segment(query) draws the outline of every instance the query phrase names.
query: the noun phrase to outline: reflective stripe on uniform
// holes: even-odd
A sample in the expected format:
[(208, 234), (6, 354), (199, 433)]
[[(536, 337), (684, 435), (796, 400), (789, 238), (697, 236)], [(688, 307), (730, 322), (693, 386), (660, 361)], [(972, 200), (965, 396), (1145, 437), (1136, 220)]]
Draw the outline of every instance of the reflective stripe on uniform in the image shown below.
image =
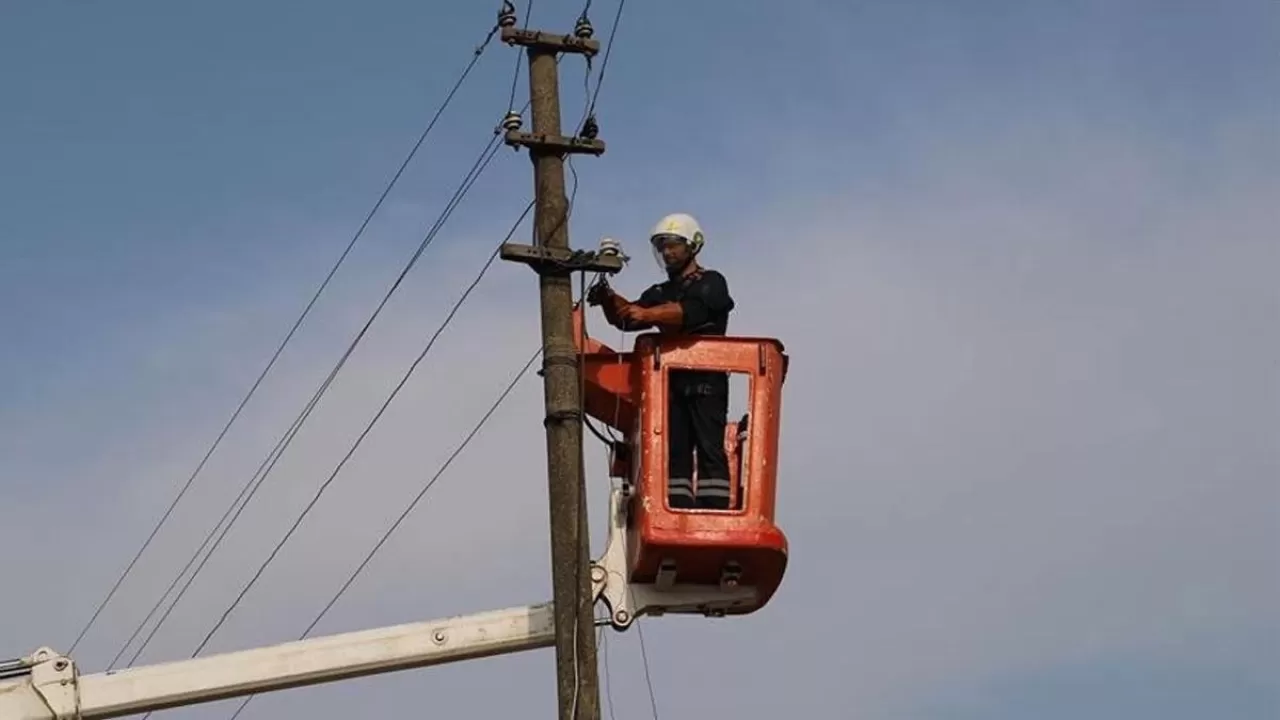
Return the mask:
[(672, 496), (681, 496), (690, 498), (694, 497), (692, 480), (688, 478), (672, 478), (668, 480), (668, 493)]
[(730, 480), (722, 479), (708, 478), (704, 479), (700, 478), (698, 482), (697, 493), (698, 497), (706, 497), (729, 498), (731, 494)]

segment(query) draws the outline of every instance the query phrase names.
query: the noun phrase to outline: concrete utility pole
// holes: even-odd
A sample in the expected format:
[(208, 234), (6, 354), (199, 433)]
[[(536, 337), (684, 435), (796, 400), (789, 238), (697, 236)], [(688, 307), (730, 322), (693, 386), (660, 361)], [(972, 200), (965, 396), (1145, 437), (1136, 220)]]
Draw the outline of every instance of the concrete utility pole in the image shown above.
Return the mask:
[(507, 124), (506, 144), (529, 149), (535, 176), (535, 246), (507, 245), (501, 250), (503, 259), (531, 265), (539, 274), (548, 468), (559, 720), (600, 720), (596, 643), (590, 578), (589, 537), (582, 462), (582, 412), (581, 383), (572, 325), (573, 294), (572, 275), (575, 271), (618, 272), (622, 264), (615, 258), (587, 258), (570, 250), (567, 226), (568, 204), (565, 191), (564, 156), (570, 153), (603, 154), (605, 143), (591, 138), (561, 136), (557, 57), (561, 52), (594, 56), (600, 45), (587, 34), (559, 35), (506, 26), (501, 33), (503, 42), (528, 48), (532, 122), (532, 133), (520, 132), (518, 124)]

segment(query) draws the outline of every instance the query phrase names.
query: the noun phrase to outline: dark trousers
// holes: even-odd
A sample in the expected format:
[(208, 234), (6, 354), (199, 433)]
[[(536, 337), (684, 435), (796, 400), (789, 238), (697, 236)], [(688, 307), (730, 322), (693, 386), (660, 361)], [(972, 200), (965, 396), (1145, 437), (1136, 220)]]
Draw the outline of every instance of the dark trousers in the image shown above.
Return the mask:
[[(687, 508), (728, 509), (730, 496), (730, 477), (724, 442), (728, 405), (728, 393), (704, 384), (684, 385), (673, 383), (669, 397), (668, 422), (668, 496), (672, 508)], [(695, 448), (697, 464), (697, 493), (695, 498), (692, 480)]]

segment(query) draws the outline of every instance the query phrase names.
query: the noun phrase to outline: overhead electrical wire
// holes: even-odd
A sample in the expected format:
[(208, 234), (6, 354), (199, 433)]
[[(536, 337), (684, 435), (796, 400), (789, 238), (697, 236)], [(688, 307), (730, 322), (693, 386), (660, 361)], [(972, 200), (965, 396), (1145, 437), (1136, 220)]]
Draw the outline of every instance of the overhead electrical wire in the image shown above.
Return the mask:
[(615, 712), (612, 691), (612, 683), (609, 662), (609, 652), (608, 637), (604, 627), (601, 627), (599, 638), (604, 675), (605, 693), (610, 720), (615, 720)]
[[(520, 74), (520, 70), (524, 54), (517, 52), (514, 72), (513, 74), (508, 105), (508, 110), (513, 110), (515, 101), (518, 81)], [(533, 1), (531, 0), (526, 6), (526, 10), (523, 25), (524, 29), (528, 29), (529, 22), (531, 15), (533, 5)]]
[[(618, 0), (617, 6), (606, 45), (605, 51), (587, 112), (588, 119), (593, 116), (616, 37), (626, 0)], [(654, 720), (658, 720), (658, 711), (656, 697), (653, 687), (649, 663), (644, 641), (643, 628), (638, 619), (636, 625), (639, 638), (645, 679), (651, 704), (652, 713)], [(615, 410), (615, 416), (620, 412), (620, 399)], [(620, 347), (617, 352), (622, 353), (624, 348)], [(590, 6), (591, 0), (587, 0), (587, 6)]]
[[(470, 431), (415, 496), (367, 554), (300, 636), (298, 640), (305, 640), (351, 586), (385, 544), (455, 460), (475, 437), (527, 373), (542, 352), (539, 346)], [(504, 240), (509, 240), (533, 206), (531, 202)], [(496, 249), (473, 283), (472, 288), (483, 276), (498, 253)], [(254, 696), (248, 696), (231, 716), (231, 720), (239, 716)]]
[[(592, 95), (588, 109), (588, 115), (593, 114), (607, 67), (626, 0), (619, 0), (606, 45), (604, 54), (599, 72), (597, 76), (596, 89)], [(584, 14), (592, 3), (588, 0)]]
[(343, 264), (371, 221), (454, 97), (499, 29), (495, 23), (481, 44), (474, 49), (472, 57), (391, 179), (387, 184), (343, 251), (252, 385), (240, 402), (211, 445), (133, 557), (127, 565), (67, 650), (72, 653), (89, 631), (142, 557), (238, 418), (335, 275)]
[[(298, 418), (294, 422), (196, 552), (112, 662), (113, 666), (184, 575), (247, 490), (249, 494), (177, 597), (134, 656), (136, 660), (208, 560), (220, 542), (265, 479), (389, 299), (497, 150), (497, 132), (431, 230), (380, 304)], [(140, 548), (72, 644), (71, 650), (82, 640), (138, 562), (241, 413), (330, 282), (478, 60), (499, 28), (495, 26), (474, 53), (473, 57), (336, 262), (213, 443)], [(329, 487), (392, 402), (498, 256), (496, 249), (370, 422), (270, 554), (192, 654), (193, 659), (204, 649)], [(445, 462), (425, 484), (298, 639), (305, 639), (361, 574), (385, 543), (488, 421), (543, 352), (538, 348)], [(594, 91), (590, 90), (590, 63), (584, 81), (584, 94), (589, 96), (580, 129), (594, 112), (625, 0), (620, 0)], [(654, 720), (658, 714), (641, 628), (640, 643)], [(615, 714), (609, 680), (607, 643), (603, 638), (606, 688), (610, 718)], [(567, 223), (578, 188), (578, 176), (571, 157), (568, 161), (574, 184), (564, 219)], [(521, 59), (518, 54), (509, 104), (513, 106)], [(530, 202), (506, 238), (510, 238), (535, 204)], [(248, 696), (231, 717), (237, 718), (254, 696)], [(600, 434), (584, 415), (583, 420), (602, 441), (611, 441)], [(527, 28), (532, 5), (530, 1), (524, 21)], [(585, 302), (585, 276), (583, 272), (583, 295), (578, 302)], [(587, 0), (583, 17), (592, 4)]]
[[(621, 406), (620, 396), (615, 403), (613, 426), (605, 426), (608, 436), (599, 431), (584, 412), (582, 421), (606, 447), (608, 452), (608, 462), (611, 467), (616, 443), (620, 441), (620, 436), (614, 436), (614, 427), (620, 422)], [(602, 632), (600, 645), (605, 675), (605, 689), (611, 720), (614, 715), (612, 692), (612, 686), (609, 669), (607, 636)], [(638, 617), (635, 622), (636, 627), (641, 636), (642, 647), (641, 647), (646, 683), (648, 687), (655, 720), (657, 716), (656, 702), (653, 691), (649, 665), (643, 644), (643, 632), (641, 621)], [(622, 363), (622, 354), (625, 350), (627, 331), (619, 330), (620, 339), (617, 351), (618, 362)], [(580, 345), (585, 348), (588, 336), (586, 317), (584, 312), (581, 327)], [(580, 355), (580, 367), (584, 372), (581, 379), (584, 384), (583, 392), (585, 395), (585, 368)]]
[[(639, 637), (645, 680), (649, 695), (654, 720), (658, 719), (657, 704), (645, 645), (641, 620), (637, 617), (635, 624)], [(612, 427), (606, 426), (608, 436), (597, 429), (584, 412), (582, 416), (583, 425), (589, 428), (595, 436), (605, 444), (611, 459), (618, 438), (614, 436)], [(600, 643), (605, 675), (605, 691), (611, 719), (614, 715), (612, 692), (608, 661), (608, 646), (602, 633)], [(585, 348), (585, 342), (588, 336), (586, 317), (584, 312), (580, 329), (580, 347)], [(581, 350), (579, 356), (580, 381), (582, 385), (579, 391), (585, 396), (585, 369)], [(618, 361), (622, 362), (621, 353), (625, 351), (625, 341), (627, 333), (624, 329), (620, 334), (620, 343), (617, 349)], [(619, 397), (615, 404), (614, 419), (613, 426), (620, 422), (621, 400)], [(583, 296), (585, 302), (585, 290)]]
[[(449, 313), (374, 416), (328, 478), (324, 481), (284, 535), (258, 569), (199, 644), (190, 657), (195, 658), (205, 647), (254, 585), (336, 478), (344, 465), (353, 455), (407, 382), (474, 289), (483, 278), (499, 254), (500, 245), (490, 256), (476, 277), (456, 302)], [(517, 222), (516, 227), (534, 206), (531, 200)]]
[[(191, 657), (199, 654), (238, 605), (317, 503), (348, 461), (375, 426), (392, 402), (433, 347), (440, 336), (498, 257), (500, 247), (495, 249), (473, 281), (465, 290), (419, 354), (394, 388), (388, 397), (329, 476), (323, 483), (285, 534), (199, 645)], [(535, 204), (531, 201), (521, 215), (517, 225), (526, 217)]]
[[(594, 112), (615, 38), (625, 0), (619, 0), (609, 35), (594, 92), (589, 88), (593, 68), (591, 58), (587, 58), (584, 79), (584, 112), (577, 126), (577, 135), (594, 137), (598, 129), (595, 121)], [(587, 428), (613, 452), (615, 443), (611, 432), (608, 438), (598, 431), (584, 411), (581, 415), (578, 433), (580, 473), (585, 474), (585, 461), (583, 457), (583, 426)], [(579, 379), (579, 399), (584, 398), (586, 381), (584, 362), (585, 342), (587, 335), (587, 321), (584, 307), (580, 325), (579, 350), (577, 359)], [(577, 652), (577, 623), (575, 623), (572, 644), (574, 649), (575, 689), (570, 717), (576, 719), (577, 715), (580, 667)], [(571, 154), (566, 160), (572, 179), (573, 186), (566, 214), (565, 223), (572, 211), (579, 184), (579, 177)], [(604, 646), (606, 674), (606, 693), (611, 719), (613, 715), (612, 697), (607, 668), (607, 647)], [(588, 16), (593, 0), (586, 0), (577, 22), (589, 24)], [(582, 272), (579, 304), (586, 304), (586, 273)], [(581, 561), (575, 563), (575, 586), (580, 585)], [(603, 278), (603, 273), (597, 273), (593, 285)], [(646, 679), (650, 676), (646, 657), (645, 664)], [(620, 413), (620, 403), (614, 414)], [(653, 709), (656, 717), (656, 701)], [(652, 700), (652, 688), (650, 684), (650, 692)]]
[[(312, 621), (298, 639), (303, 641), (349, 588), (398, 527), (416, 507), (418, 503), (482, 428), (532, 366), (543, 350), (539, 347), (468, 434), (385, 533), (320, 612)], [(231, 720), (239, 716), (254, 696), (248, 696), (231, 716)]]
[[(345, 463), (353, 454), (415, 370), (417, 366), (429, 351), (441, 333), (448, 324), (474, 288), (480, 281), (498, 255), (499, 251), (495, 250), (470, 286), (466, 290), (463, 295), (455, 305), (444, 322), (432, 337), (423, 351), (418, 357), (375, 416), (356, 441), (351, 449), (335, 469), (333, 473), (321, 486), (312, 500), (304, 509), (293, 525), (264, 562), (257, 572), (206, 636), (192, 655), (193, 658), (200, 653), (236, 607), (300, 524), (338, 474)], [(526, 373), (541, 352), (539, 348), (495, 403), (468, 435), (431, 480), (424, 487), (401, 515), (384, 535), (326, 606), (304, 632), (302, 638), (306, 637), (351, 585), (394, 531), (407, 516), (453, 460), (466, 446), (506, 397), (516, 384)], [(568, 216), (572, 211), (572, 205), (577, 192), (578, 180), (575, 170), (573, 174), (574, 186), (564, 221), (568, 221)], [(532, 201), (507, 237), (514, 233), (519, 224), (533, 207)], [(242, 704), (233, 717), (238, 716), (252, 697), (252, 696)], [(613, 713), (611, 694), (609, 700), (611, 717)], [(594, 104), (594, 97), (587, 111), (589, 115)], [(600, 86), (599, 81), (595, 90), (598, 96)], [(651, 702), (653, 702), (652, 687), (650, 683)], [(493, 157), (490, 153), (484, 164)], [(648, 675), (647, 658), (646, 659), (646, 676)], [(654, 702), (654, 712), (656, 718), (656, 702)], [(607, 50), (605, 64), (607, 64), (608, 53)], [(615, 16), (615, 32), (617, 20)], [(579, 302), (586, 300), (582, 298)]]
[[(178, 574), (165, 592), (122, 648), (113, 661), (113, 665), (125, 651), (165, 599), (210, 541), (217, 534), (212, 547), (179, 592), (177, 596), (130, 660), (130, 664), (136, 661), (189, 588), (236, 521), (265, 479), (270, 473), (282, 454), (316, 405), (359, 340), (358, 336), (355, 342), (316, 393), (303, 411), (260, 466), (255, 474), (228, 508), (219, 522), (210, 530), (201, 546), (189, 560), (187, 564)], [(494, 133), (460, 187), (455, 193), (449, 204), (423, 242), (414, 258), (410, 260), (410, 266), (431, 241), (465, 194), (497, 151), (496, 144), (500, 138), (500, 128), (495, 128)], [(218, 533), (219, 527), (227, 518), (230, 514), (230, 523)], [(531, 103), (526, 102), (520, 113), (526, 111)], [(496, 31), (496, 27), (486, 39), (486, 44)], [(244, 497), (244, 503), (236, 507)], [(381, 310), (381, 305), (374, 316)], [(478, 51), (484, 49), (482, 44)], [(405, 273), (401, 273), (401, 281)], [(367, 324), (365, 330), (369, 329)]]
[[(572, 662), (575, 670), (574, 685), (574, 693), (570, 717), (576, 720), (580, 682), (580, 662), (577, 652), (578, 625), (575, 621), (572, 641), (573, 651)], [(561, 224), (567, 224), (573, 212), (579, 187), (579, 177), (570, 154), (566, 161), (572, 180), (572, 186), (566, 206), (566, 212)], [(580, 416), (580, 422), (577, 429), (579, 452), (579, 475), (585, 478), (585, 467), (583, 453), (583, 440), (582, 427), (587, 419), (584, 411)], [(585, 333), (586, 323), (585, 307), (586, 295), (585, 272), (581, 272), (579, 305), (583, 309), (581, 330)], [(580, 398), (585, 397), (585, 377), (582, 360), (582, 349), (579, 348), (577, 360)], [(580, 557), (575, 562), (575, 587), (580, 587), (582, 568)], [(589, 114), (585, 111), (578, 125), (578, 134), (584, 133)], [(584, 88), (588, 87), (591, 73), (591, 66), (588, 61), (584, 78)], [(580, 17), (585, 20), (590, 4), (589, 0)]]
[(652, 682), (642, 626), (637, 622), (636, 624), (644, 669), (645, 679), (651, 704), (652, 716), (654, 720), (658, 720), (658, 710), (656, 698)]
[[(160, 619), (128, 662), (133, 664), (167, 619), (249, 503), (298, 433), (349, 358), (405, 278), (501, 147), (499, 143), (500, 135), (495, 131), (453, 195), (399, 275), (376, 308), (304, 408), (240, 492), (188, 562), (112, 662), (113, 666), (184, 574), (212, 539), (213, 544)], [(219, 532), (219, 527), (229, 516), (231, 521)]]

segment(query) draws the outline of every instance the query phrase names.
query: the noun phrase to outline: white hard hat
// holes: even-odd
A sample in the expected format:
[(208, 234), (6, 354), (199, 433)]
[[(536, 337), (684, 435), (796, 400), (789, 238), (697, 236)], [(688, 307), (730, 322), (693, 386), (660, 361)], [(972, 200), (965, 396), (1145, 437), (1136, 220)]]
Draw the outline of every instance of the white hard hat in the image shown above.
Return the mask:
[(661, 254), (662, 244), (660, 240), (673, 237), (681, 238), (687, 243), (692, 253), (696, 255), (704, 245), (705, 239), (698, 221), (691, 215), (684, 213), (674, 213), (665, 216), (654, 226), (650, 234), (650, 242), (656, 259), (660, 267), (665, 267)]

